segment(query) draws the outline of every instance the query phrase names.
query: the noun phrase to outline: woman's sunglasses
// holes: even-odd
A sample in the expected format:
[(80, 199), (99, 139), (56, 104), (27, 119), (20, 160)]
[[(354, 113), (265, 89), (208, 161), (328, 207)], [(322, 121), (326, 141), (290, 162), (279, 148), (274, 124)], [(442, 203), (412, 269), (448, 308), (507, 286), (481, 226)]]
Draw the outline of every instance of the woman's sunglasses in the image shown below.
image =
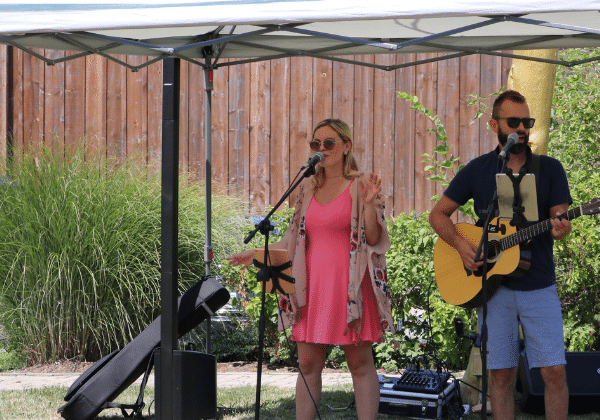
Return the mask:
[(323, 144), (324, 148), (328, 151), (333, 149), (338, 141), (329, 138), (327, 139), (326, 139), (322, 142), (317, 140), (313, 140), (309, 143), (311, 150), (315, 151), (319, 151), (321, 147), (321, 144)]
[(533, 127), (535, 122), (535, 118), (522, 118), (510, 117), (506, 118), (499, 117), (494, 119), (505, 119), (507, 123), (507, 125), (511, 128), (515, 128), (519, 127), (520, 123), (522, 122), (525, 129), (529, 129)]

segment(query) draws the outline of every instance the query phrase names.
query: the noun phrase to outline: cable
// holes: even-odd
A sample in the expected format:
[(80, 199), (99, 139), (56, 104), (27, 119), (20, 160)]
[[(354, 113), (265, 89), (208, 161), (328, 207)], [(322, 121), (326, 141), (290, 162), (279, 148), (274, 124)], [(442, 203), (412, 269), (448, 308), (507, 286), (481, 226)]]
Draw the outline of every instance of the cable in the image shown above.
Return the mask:
[[(309, 388), (305, 377), (300, 367), (298, 359), (296, 359), (297, 368), (300, 376), (303, 381), (307, 391), (315, 408), (317, 415), (317, 417), (321, 420), (321, 416), (319, 411), (318, 406)], [(282, 328), (289, 354), (292, 355), (292, 351), (289, 337), (287, 335), (287, 329), (285, 326), (282, 313), (281, 304), (280, 306), (278, 302), (278, 312), (279, 318), (281, 322)]]
[[(461, 379), (456, 379), (460, 382), (472, 388), (477, 391), (481, 394), (482, 392), (483, 391), (474, 386), (466, 382)], [(487, 398), (491, 398), (492, 397), (488, 394), (487, 393)]]
[(435, 279), (435, 278), (436, 277), (432, 278), (429, 284), (427, 291), (427, 308), (426, 308), (428, 319), (428, 335), (427, 344), (433, 349), (434, 355), (437, 359), (437, 352), (435, 346), (433, 345), (432, 330), (431, 316), (430, 301), (431, 288), (433, 283)]

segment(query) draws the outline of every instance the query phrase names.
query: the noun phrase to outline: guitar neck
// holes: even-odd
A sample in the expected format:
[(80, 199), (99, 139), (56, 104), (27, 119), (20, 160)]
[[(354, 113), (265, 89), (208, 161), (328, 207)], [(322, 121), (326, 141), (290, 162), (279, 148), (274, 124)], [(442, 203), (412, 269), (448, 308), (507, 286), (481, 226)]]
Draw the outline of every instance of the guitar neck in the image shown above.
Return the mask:
[[(551, 220), (555, 218), (550, 218), (519, 231), (500, 240), (501, 244), (502, 250), (508, 249), (516, 245), (526, 241), (540, 234), (552, 229)], [(581, 216), (582, 212), (580, 207), (576, 207), (557, 217), (565, 218), (568, 220), (572, 220)]]

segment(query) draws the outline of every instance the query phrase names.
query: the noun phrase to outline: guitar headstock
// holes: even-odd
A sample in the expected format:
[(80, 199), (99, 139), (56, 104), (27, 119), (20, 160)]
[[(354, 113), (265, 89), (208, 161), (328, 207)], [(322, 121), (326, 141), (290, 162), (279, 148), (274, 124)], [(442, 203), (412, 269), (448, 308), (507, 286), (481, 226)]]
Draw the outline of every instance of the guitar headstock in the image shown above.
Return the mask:
[(584, 204), (580, 206), (582, 216), (583, 215), (595, 215), (600, 214), (600, 198), (595, 198), (589, 202)]

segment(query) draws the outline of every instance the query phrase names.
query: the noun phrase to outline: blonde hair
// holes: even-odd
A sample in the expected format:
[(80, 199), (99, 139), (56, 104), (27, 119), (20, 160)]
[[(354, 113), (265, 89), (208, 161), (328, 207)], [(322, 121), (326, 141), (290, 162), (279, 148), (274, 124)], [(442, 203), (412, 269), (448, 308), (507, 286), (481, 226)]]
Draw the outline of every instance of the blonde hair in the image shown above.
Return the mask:
[[(343, 143), (352, 142), (352, 134), (350, 126), (342, 120), (330, 118), (331, 119), (326, 119), (318, 123), (313, 130), (312, 135), (312, 139), (317, 130), (323, 127), (329, 127), (337, 133), (343, 142)], [(360, 176), (362, 172), (359, 168), (353, 153), (353, 142), (350, 148), (343, 158), (343, 176), (347, 179), (354, 179)], [(325, 180), (325, 175), (324, 168), (318, 165), (316, 169), (316, 173), (311, 180), (311, 189), (315, 190), (321, 187)]]

